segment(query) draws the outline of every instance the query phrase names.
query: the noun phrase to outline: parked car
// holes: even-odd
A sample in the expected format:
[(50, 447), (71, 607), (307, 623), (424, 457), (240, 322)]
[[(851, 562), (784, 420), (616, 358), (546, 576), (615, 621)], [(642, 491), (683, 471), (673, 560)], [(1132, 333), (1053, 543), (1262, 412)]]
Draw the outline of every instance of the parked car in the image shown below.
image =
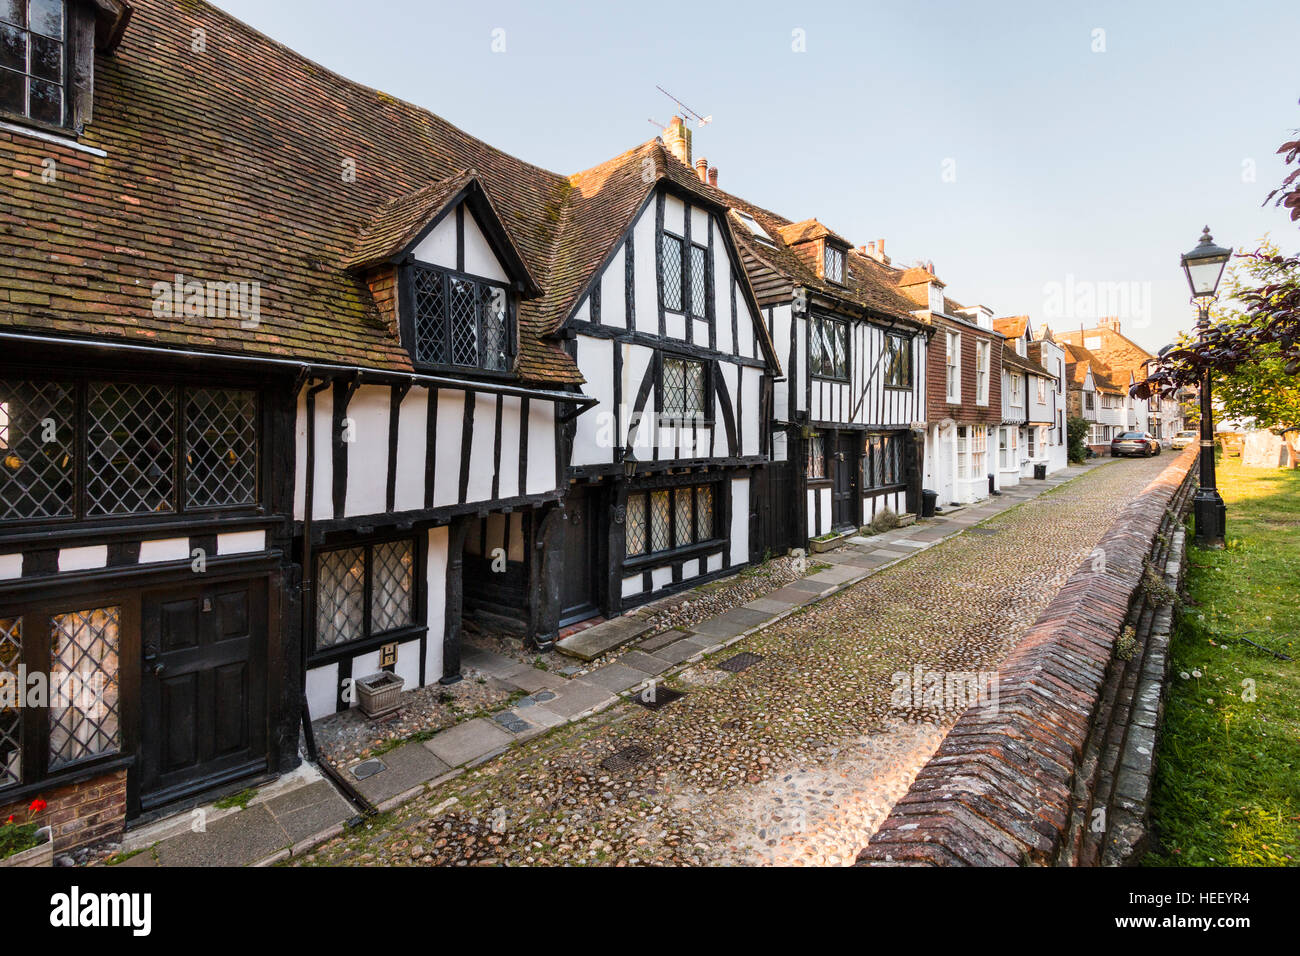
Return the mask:
[(1199, 433), (1194, 430), (1185, 430), (1176, 433), (1171, 442), (1171, 448), (1175, 450), (1181, 450), (1194, 443), (1198, 440)]
[(1110, 447), (1112, 457), (1125, 456), (1135, 456), (1150, 457), (1161, 453), (1160, 441), (1148, 432), (1130, 431), (1116, 435), (1112, 440)]

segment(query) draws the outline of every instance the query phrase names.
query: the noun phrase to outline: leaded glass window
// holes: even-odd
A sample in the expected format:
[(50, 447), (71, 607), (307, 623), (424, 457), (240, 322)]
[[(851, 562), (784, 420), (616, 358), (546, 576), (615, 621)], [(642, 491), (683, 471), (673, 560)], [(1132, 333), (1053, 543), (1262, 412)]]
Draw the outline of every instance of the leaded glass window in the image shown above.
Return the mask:
[(647, 503), (645, 494), (633, 494), (628, 497), (626, 510), (625, 541), (625, 551), (628, 557), (645, 554), (647, 543)]
[(669, 498), (669, 493), (666, 489), (650, 493), (650, 507), (651, 551), (663, 551), (669, 549), (671, 541), (670, 534), (671, 518)]
[(713, 485), (702, 485), (697, 489), (696, 512), (696, 536), (698, 541), (704, 541), (712, 539), (714, 535), (713, 492)]
[(644, 556), (705, 543), (714, 539), (716, 490), (714, 484), (705, 484), (629, 493), (626, 513), (625, 553), (628, 558)]
[(55, 382), (35, 382), (0, 379), (0, 520), (27, 519), (71, 516), (75, 510), (75, 394), (71, 385)]
[(867, 453), (864, 465), (865, 487), (870, 488), (887, 487), (903, 483), (903, 441), (899, 436), (869, 436), (867, 447)]
[(817, 434), (807, 440), (807, 456), (806, 469), (807, 477), (811, 479), (822, 479), (826, 478), (824, 442), (824, 436)]
[(674, 493), (675, 507), (675, 542), (677, 547), (682, 547), (693, 543), (694, 526), (693, 513), (693, 488), (677, 488)]
[(414, 339), (412, 351), (416, 361), (422, 364), (462, 366), (507, 373), (511, 368), (514, 348), (509, 295), (504, 287), (487, 282), (449, 273), (433, 267), (418, 265), (411, 267), (410, 294)]
[(66, 85), (67, 81), (66, 12), (63, 0), (0, 0), (0, 111), (43, 123), (60, 126), (67, 122)]
[(174, 390), (159, 386), (128, 383), (91, 383), (88, 396), (88, 463), (90, 477), (87, 488), (88, 516), (175, 512), (175, 462), (176, 450)]
[(365, 571), (364, 548), (350, 548), (320, 553), (318, 558), (316, 647), (322, 649), (364, 637), (365, 606), (364, 601)]
[(415, 546), (411, 538), (320, 552), (317, 559), (316, 608), (316, 650), (323, 651), (351, 642), (409, 627), (414, 624), (415, 577)]
[(844, 250), (829, 244), (824, 244), (824, 275), (827, 280), (837, 283), (842, 284), (844, 280), (844, 271), (845, 255)]
[(707, 318), (707, 298), (708, 264), (707, 249), (693, 244), (690, 251), (691, 257), (691, 304), (690, 312), (694, 318)]
[(373, 548), (374, 569), (371, 606), (372, 630), (377, 633), (398, 629), (412, 625), (414, 586), (414, 549), (412, 540), (380, 543)]
[(118, 662), (121, 608), (104, 607), (55, 615), (51, 620), (49, 727), (49, 769), (54, 770), (76, 762), (117, 752), (120, 745)]
[(666, 310), (683, 311), (683, 240), (677, 237), (669, 234), (663, 234), (661, 244), (663, 305)]
[[(13, 700), (0, 701), (0, 788), (21, 782), (22, 729), (22, 709), (16, 695)], [(22, 618), (0, 618), (0, 682), (22, 693), (18, 683), (19, 666), (22, 660)]]
[(669, 418), (700, 417), (705, 415), (707, 398), (705, 368), (703, 363), (684, 359), (664, 358), (663, 363), (663, 414)]
[(810, 372), (813, 376), (843, 380), (847, 380), (849, 352), (847, 323), (836, 319), (814, 315), (810, 323), (810, 349), (809, 354)]
[(257, 457), (256, 399), (254, 392), (228, 389), (194, 389), (187, 393), (186, 411), (186, 502), (189, 507), (248, 505), (256, 503)]
[(886, 386), (898, 388), (909, 388), (912, 383), (912, 369), (910, 341), (907, 337), (890, 333), (886, 335)]

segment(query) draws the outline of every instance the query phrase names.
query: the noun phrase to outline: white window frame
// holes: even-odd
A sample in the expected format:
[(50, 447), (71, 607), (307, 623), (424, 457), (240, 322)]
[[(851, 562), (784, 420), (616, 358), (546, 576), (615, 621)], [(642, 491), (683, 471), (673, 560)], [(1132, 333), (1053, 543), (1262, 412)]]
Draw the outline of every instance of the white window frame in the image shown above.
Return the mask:
[(989, 377), (990, 355), (990, 342), (976, 342), (976, 405), (988, 405), (990, 389)]
[(946, 400), (948, 404), (961, 404), (961, 334), (948, 330), (946, 344)]

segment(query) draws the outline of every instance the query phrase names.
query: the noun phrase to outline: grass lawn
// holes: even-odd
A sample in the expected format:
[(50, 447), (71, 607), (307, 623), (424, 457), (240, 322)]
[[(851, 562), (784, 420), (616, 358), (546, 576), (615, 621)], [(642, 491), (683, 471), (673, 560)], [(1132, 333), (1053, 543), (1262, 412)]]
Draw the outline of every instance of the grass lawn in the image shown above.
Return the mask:
[[(1182, 607), (1171, 651), (1171, 684), (1164, 720), (1152, 812), (1155, 839), (1145, 865), (1290, 866), (1300, 861), (1300, 472), (1242, 468), (1239, 458), (1223, 458), (1217, 471), (1219, 488), (1227, 506), (1227, 547), (1219, 553), (1190, 548), (1186, 604)], [(1287, 662), (1239, 640), (1243, 637), (1295, 659)]]

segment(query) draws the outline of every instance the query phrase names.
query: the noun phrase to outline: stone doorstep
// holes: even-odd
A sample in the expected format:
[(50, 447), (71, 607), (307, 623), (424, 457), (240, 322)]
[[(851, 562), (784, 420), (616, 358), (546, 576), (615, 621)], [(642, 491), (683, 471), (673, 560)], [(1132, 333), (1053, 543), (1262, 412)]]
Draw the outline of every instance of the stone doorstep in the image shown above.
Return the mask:
[(585, 661), (591, 661), (610, 651), (636, 640), (650, 630), (651, 626), (646, 620), (634, 615), (625, 616), (605, 622), (556, 642), (556, 649), (566, 655)]

